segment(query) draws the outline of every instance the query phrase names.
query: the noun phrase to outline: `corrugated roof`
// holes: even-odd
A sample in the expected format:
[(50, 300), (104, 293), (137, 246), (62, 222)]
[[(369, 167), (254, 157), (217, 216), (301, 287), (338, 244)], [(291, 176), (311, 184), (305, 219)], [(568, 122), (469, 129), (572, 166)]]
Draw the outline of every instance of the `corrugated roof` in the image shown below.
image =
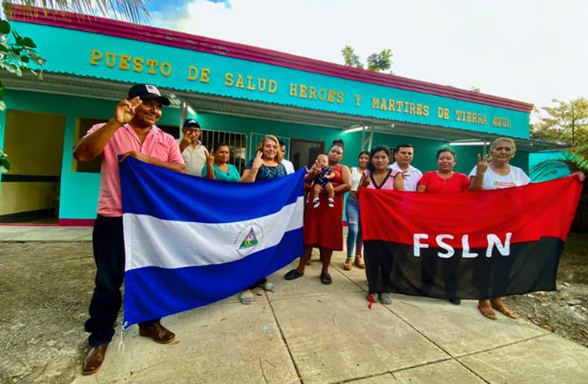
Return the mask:
[[(377, 133), (423, 138), (449, 142), (469, 139), (490, 141), (500, 136), (473, 131), (401, 122), (393, 120), (365, 117), (269, 103), (170, 89), (160, 88), (161, 93), (171, 97), (177, 106), (180, 101), (185, 101), (196, 111), (200, 113), (206, 112), (260, 119), (318, 126), (342, 130), (355, 126), (370, 126)], [(126, 97), (130, 83), (120, 82), (96, 78), (45, 72), (42, 81), (28, 74), (21, 78), (0, 72), (0, 79), (8, 89), (35, 92), (118, 101)], [(561, 147), (554, 144), (536, 140), (515, 138), (520, 149), (532, 152)]]

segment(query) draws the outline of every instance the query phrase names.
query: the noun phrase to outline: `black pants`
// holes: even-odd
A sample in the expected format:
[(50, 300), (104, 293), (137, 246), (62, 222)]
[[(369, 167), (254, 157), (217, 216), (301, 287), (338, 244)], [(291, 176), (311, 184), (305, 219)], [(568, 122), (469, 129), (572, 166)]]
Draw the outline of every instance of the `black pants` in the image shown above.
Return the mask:
[(422, 255), (421, 262), (421, 291), (428, 296), (431, 288), (435, 286), (435, 278), (437, 271), (438, 264), (441, 263), (444, 282), (444, 287), (448, 298), (456, 295), (459, 266), (459, 259), (455, 255), (448, 259), (441, 259), (436, 254), (430, 253)]
[(508, 284), (510, 280), (510, 276), (512, 267), (512, 259), (501, 255), (488, 258), (483, 254), (480, 254), (476, 260), (473, 270), (472, 282), (474, 286), (478, 291), (480, 300), (498, 298), (506, 295), (510, 290)]
[[(122, 217), (107, 217), (98, 215), (93, 230), (93, 251), (97, 269), (93, 296), (90, 303), (89, 310), (90, 317), (85, 324), (85, 330), (91, 333), (89, 337), (89, 346), (94, 347), (110, 343), (115, 332), (114, 325), (122, 303), (122, 297), (120, 289), (124, 279), (125, 265), (125, 255), (123, 231)], [(138, 324), (142, 327), (148, 326), (160, 320), (158, 319)]]
[(366, 275), (368, 283), (369, 293), (372, 294), (390, 293), (393, 291), (391, 282), (394, 264), (394, 255), (378, 252), (370, 252), (364, 249), (364, 260), (366, 267)]

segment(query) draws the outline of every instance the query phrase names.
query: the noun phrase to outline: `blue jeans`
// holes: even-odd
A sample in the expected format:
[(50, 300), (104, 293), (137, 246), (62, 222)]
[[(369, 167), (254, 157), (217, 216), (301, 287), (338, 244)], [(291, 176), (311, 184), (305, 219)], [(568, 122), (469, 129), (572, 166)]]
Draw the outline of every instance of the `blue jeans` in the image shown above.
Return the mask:
[[(96, 267), (95, 287), (89, 309), (90, 317), (85, 324), (85, 331), (91, 333), (89, 340), (90, 348), (110, 343), (115, 332), (113, 327), (122, 303), (121, 287), (124, 279), (125, 267), (125, 255), (122, 217), (107, 217), (98, 215), (93, 230), (93, 248)], [(146, 327), (159, 321), (159, 318), (138, 324), (142, 327)]]
[[(354, 250), (355, 246), (359, 247), (361, 243), (362, 239), (361, 234), (360, 217), (359, 210), (359, 202), (355, 195), (349, 194), (347, 198), (346, 205), (346, 213), (348, 225), (347, 246), (347, 258), (349, 259), (353, 258), (354, 254)], [(357, 256), (359, 253), (359, 249), (355, 253)]]

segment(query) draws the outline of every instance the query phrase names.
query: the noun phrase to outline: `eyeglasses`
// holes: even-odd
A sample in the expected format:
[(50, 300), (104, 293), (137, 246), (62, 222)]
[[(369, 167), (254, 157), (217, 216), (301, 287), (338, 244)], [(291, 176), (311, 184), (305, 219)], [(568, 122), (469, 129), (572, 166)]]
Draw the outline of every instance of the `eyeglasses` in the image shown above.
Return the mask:
[(187, 132), (192, 133), (198, 133), (202, 130), (198, 129), (185, 129)]
[(506, 152), (511, 152), (514, 150), (510, 147), (496, 147), (492, 150), (497, 151), (502, 151), (504, 150)]

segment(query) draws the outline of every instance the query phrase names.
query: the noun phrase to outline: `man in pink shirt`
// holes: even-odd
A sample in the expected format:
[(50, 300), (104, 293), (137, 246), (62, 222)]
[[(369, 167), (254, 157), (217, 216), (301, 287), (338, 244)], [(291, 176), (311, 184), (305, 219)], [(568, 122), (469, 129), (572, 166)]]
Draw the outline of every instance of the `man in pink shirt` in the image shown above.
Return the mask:
[[(94, 293), (89, 308), (90, 317), (85, 324), (86, 331), (91, 333), (89, 339), (90, 350), (83, 364), (83, 374), (93, 374), (100, 369), (108, 346), (114, 334), (114, 326), (122, 301), (120, 289), (124, 278), (125, 260), (122, 215), (122, 200), (118, 162), (118, 155), (122, 155), (121, 162), (129, 156), (148, 163), (179, 172), (185, 173), (185, 166), (175, 139), (155, 125), (161, 116), (161, 105), (169, 106), (169, 100), (161, 95), (154, 85), (138, 84), (129, 89), (128, 98), (121, 101), (117, 106), (113, 117), (108, 122), (93, 126), (83, 138), (74, 145), (74, 157), (79, 161), (90, 161), (102, 155), (100, 193), (98, 203), (97, 217), (93, 232), (93, 250), (97, 268)], [(139, 335), (149, 337), (159, 343), (165, 344), (174, 341), (175, 335), (160, 324), (160, 318), (139, 324)]]

